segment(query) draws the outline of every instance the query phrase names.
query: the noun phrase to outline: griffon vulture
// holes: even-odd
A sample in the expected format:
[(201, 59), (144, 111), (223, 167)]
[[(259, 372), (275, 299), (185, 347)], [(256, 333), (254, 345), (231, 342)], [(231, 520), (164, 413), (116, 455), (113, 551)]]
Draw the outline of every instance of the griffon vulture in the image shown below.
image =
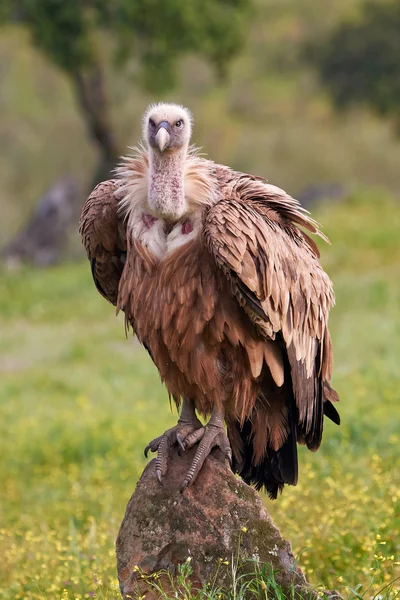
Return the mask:
[[(178, 443), (182, 451), (199, 444), (181, 489), (193, 482), (211, 450), (217, 446), (245, 481), (267, 491), (273, 499), (286, 483), (295, 485), (298, 477), (297, 441), (315, 452), (321, 444), (324, 414), (339, 425), (339, 416), (333, 405), (339, 397), (331, 387), (332, 351), (327, 317), (334, 302), (332, 283), (320, 265), (317, 245), (303, 230), (322, 236), (318, 226), (299, 203), (282, 190), (257, 177), (238, 172), (201, 157), (191, 144), (192, 122), (190, 111), (178, 105), (162, 103), (150, 106), (143, 117), (143, 145), (136, 148), (133, 156), (122, 159), (115, 178), (97, 185), (82, 209), (80, 229), (98, 291), (120, 310), (152, 358), (171, 397), (182, 408), (177, 425), (149, 443), (145, 451), (157, 452), (156, 471), (159, 481), (167, 474), (168, 446)], [(210, 419), (204, 427), (197, 417), (196, 411)]]

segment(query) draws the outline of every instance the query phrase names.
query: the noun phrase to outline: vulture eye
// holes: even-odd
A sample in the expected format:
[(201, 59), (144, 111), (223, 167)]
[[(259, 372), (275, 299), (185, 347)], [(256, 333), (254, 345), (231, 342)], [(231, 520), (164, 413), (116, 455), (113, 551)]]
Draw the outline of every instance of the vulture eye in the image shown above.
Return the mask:
[(155, 127), (155, 125), (154, 121), (150, 118), (149, 120), (149, 124), (151, 127)]
[(178, 128), (182, 128), (184, 123), (183, 124), (183, 120), (178, 120), (175, 124), (176, 127)]

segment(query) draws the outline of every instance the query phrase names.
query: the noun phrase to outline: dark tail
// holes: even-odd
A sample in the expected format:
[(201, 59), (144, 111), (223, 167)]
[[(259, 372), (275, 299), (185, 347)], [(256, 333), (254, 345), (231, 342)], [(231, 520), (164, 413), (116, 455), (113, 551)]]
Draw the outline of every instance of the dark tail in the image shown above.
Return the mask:
[[(266, 452), (263, 459), (257, 464), (254, 463), (253, 431), (251, 419), (247, 419), (242, 426), (237, 422), (228, 426), (228, 434), (233, 448), (240, 447), (241, 458), (234, 458), (233, 468), (242, 478), (248, 484), (254, 485), (257, 490), (265, 488), (271, 499), (276, 499), (279, 491), (281, 492), (285, 484), (296, 485), (298, 477), (297, 432), (297, 421), (293, 395), (286, 397), (288, 433), (286, 440), (279, 450), (274, 450), (267, 446)], [(267, 442), (267, 432), (265, 434)]]
[[(291, 370), (286, 350), (283, 354), (284, 366), (284, 385), (278, 389), (268, 371), (265, 375), (260, 393), (255, 403), (252, 415), (240, 426), (239, 421), (228, 423), (228, 434), (234, 454), (233, 468), (247, 484), (252, 484), (259, 490), (264, 487), (272, 500), (276, 499), (279, 491), (281, 492), (285, 484), (296, 485), (298, 478), (298, 465), (297, 442), (305, 444), (312, 450), (316, 450), (321, 442), (324, 414), (335, 423), (340, 425), (340, 417), (334, 405), (339, 399), (337, 392), (326, 382), (317, 379), (318, 391), (314, 420), (315, 424), (311, 432), (306, 432), (298, 423), (298, 414), (292, 386)], [(278, 450), (272, 449), (280, 444), (275, 440), (275, 447), (271, 440), (271, 433), (267, 428), (272, 422), (279, 432), (286, 431), (286, 436), (277, 439), (285, 440)], [(260, 445), (255, 449), (255, 429), (260, 433), (266, 444), (265, 454), (260, 454)], [(319, 352), (317, 352), (316, 373), (319, 369)], [(257, 417), (260, 413), (263, 417), (257, 422)], [(261, 460), (255, 460), (255, 456), (262, 456)], [(259, 427), (263, 421), (267, 426)], [(259, 445), (261, 436), (257, 436)]]
[(264, 487), (271, 499), (276, 499), (279, 491), (281, 492), (285, 484), (296, 485), (298, 473), (297, 450), (293, 434), (289, 434), (288, 441), (277, 451), (268, 448), (264, 459), (258, 465), (254, 465), (253, 460), (253, 445), (251, 439), (251, 422), (247, 420), (240, 431), (240, 435), (243, 443), (243, 453), (241, 462), (234, 459), (233, 470), (238, 473), (247, 484), (254, 485), (258, 491)]

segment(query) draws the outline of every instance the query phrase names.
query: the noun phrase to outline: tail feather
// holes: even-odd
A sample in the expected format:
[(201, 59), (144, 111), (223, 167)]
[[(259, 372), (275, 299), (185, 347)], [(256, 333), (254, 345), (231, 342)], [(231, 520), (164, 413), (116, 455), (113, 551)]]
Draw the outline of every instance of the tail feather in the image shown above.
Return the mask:
[[(293, 391), (290, 365), (284, 352), (284, 386), (278, 387), (270, 375), (265, 374), (262, 386), (253, 409), (253, 414), (241, 424), (239, 420), (228, 423), (228, 434), (234, 455), (233, 467), (246, 483), (254, 485), (257, 491), (264, 487), (271, 499), (276, 499), (279, 492), (281, 492), (285, 484), (296, 485), (298, 478), (298, 465), (297, 442), (306, 444), (309, 449), (317, 450), (321, 442), (324, 415), (339, 425), (340, 417), (333, 403), (339, 400), (337, 392), (326, 382), (316, 378), (314, 383), (316, 399), (311, 429), (307, 432), (304, 425), (299, 424), (299, 416)], [(317, 371), (319, 366), (317, 357)]]
[(268, 446), (263, 458), (256, 465), (254, 460), (253, 431), (253, 425), (251, 419), (247, 419), (241, 427), (238, 421), (228, 426), (228, 435), (231, 440), (241, 438), (241, 457), (234, 457), (233, 468), (243, 479), (248, 485), (253, 484), (258, 491), (264, 487), (271, 499), (276, 499), (279, 492), (281, 492), (285, 484), (296, 485), (298, 477), (297, 436), (296, 421), (293, 406), (288, 406), (288, 432), (286, 440), (277, 451)]
[(338, 412), (334, 406), (329, 400), (325, 400), (324, 405), (324, 415), (326, 416), (337, 425), (340, 425), (340, 416)]
[(337, 392), (330, 386), (329, 382), (325, 381), (323, 383), (324, 405), (324, 414), (337, 425), (340, 425), (340, 416), (333, 404), (339, 401), (339, 396)]

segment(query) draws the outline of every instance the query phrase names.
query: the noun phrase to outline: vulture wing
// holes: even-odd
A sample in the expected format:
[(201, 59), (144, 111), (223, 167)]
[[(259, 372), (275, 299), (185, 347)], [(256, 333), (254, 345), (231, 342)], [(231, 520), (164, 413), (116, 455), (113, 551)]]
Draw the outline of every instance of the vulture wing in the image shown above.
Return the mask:
[(84, 204), (81, 215), (79, 230), (91, 264), (93, 278), (98, 291), (109, 301), (113, 304), (117, 304), (118, 287), (120, 278), (123, 270), (126, 256), (126, 231), (124, 222), (118, 215), (117, 209), (119, 200), (117, 191), (119, 183), (117, 180), (110, 180), (98, 184)]
[(205, 243), (217, 263), (231, 283), (233, 293), (253, 322), (264, 339), (273, 340), (282, 347), (288, 360), (290, 377), (297, 410), (299, 441), (304, 440), (310, 449), (316, 450), (322, 440), (323, 413), (339, 424), (339, 415), (331, 403), (338, 400), (337, 394), (329, 385), (332, 367), (332, 353), (330, 337), (327, 326), (329, 309), (335, 303), (331, 281), (320, 266), (317, 246), (296, 224), (322, 236), (317, 225), (301, 207), (299, 203), (280, 189), (248, 176), (239, 176), (235, 184), (226, 185), (226, 199), (221, 200), (209, 210), (205, 218), (204, 235)]

